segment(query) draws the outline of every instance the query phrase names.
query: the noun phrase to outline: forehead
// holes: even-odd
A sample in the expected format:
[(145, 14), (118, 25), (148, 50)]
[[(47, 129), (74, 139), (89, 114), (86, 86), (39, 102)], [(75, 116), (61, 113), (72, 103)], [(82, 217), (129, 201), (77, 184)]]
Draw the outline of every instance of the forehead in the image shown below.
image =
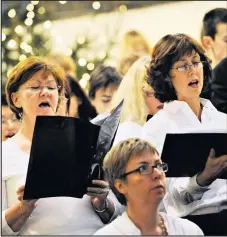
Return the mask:
[(2, 107), (2, 116), (6, 117), (10, 117), (14, 115), (14, 114), (8, 106), (4, 105)]
[(52, 72), (41, 70), (37, 72), (27, 81), (47, 81), (52, 80), (56, 81), (55, 77), (50, 73)]
[(96, 91), (96, 96), (113, 96), (113, 93), (117, 90), (118, 86), (114, 84), (111, 84), (109, 85), (105, 88), (101, 88)]
[(194, 50), (188, 52), (185, 52), (183, 55), (182, 54), (176, 62), (179, 61), (185, 61), (185, 60), (194, 58), (199, 57), (199, 53)]
[(139, 154), (135, 155), (133, 155), (130, 159), (129, 158), (128, 165), (135, 165), (140, 163), (141, 162), (146, 162), (152, 164), (153, 164), (157, 161), (160, 161), (160, 158), (158, 154), (157, 153), (153, 153), (149, 151), (145, 151)]

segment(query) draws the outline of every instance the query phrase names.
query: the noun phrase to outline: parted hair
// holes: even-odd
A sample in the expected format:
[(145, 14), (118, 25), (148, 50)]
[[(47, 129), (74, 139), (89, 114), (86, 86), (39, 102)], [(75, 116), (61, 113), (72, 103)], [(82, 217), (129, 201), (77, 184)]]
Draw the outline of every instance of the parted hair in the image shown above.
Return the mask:
[(189, 36), (185, 34), (168, 34), (158, 41), (153, 50), (151, 63), (148, 68), (148, 83), (152, 86), (155, 91), (155, 97), (159, 99), (162, 102), (169, 102), (177, 99), (176, 92), (171, 80), (170, 74), (170, 70), (175, 62), (176, 63), (179, 59), (185, 55), (191, 55), (192, 51), (194, 50), (199, 54), (200, 58), (205, 64), (203, 69), (204, 71), (204, 79), (203, 92), (209, 91), (210, 82), (212, 75), (212, 69), (210, 65), (211, 61), (206, 55), (204, 50), (200, 44), (196, 40)]
[(44, 58), (35, 56), (31, 56), (19, 62), (14, 68), (13, 68), (8, 77), (5, 89), (6, 97), (8, 104), (10, 108), (15, 114), (18, 119), (20, 119), (20, 115), (23, 111), (22, 108), (17, 108), (14, 104), (11, 97), (13, 93), (18, 91), (21, 85), (25, 84), (35, 73), (42, 70), (46, 73), (48, 74), (52, 74), (54, 78), (55, 78), (57, 83), (60, 87), (58, 91), (60, 97), (58, 98), (60, 99), (64, 90), (64, 79), (65, 77), (64, 72), (60, 67), (49, 64)]
[(123, 178), (121, 177), (125, 172), (128, 161), (134, 156), (139, 155), (145, 152), (149, 152), (153, 154), (159, 154), (155, 147), (150, 143), (147, 141), (143, 140), (139, 138), (131, 138), (120, 142), (116, 145), (109, 151), (105, 157), (103, 165), (104, 166), (105, 176), (110, 186), (110, 187), (118, 200), (122, 205), (127, 205), (127, 201), (125, 196), (118, 191), (115, 187), (115, 182), (117, 179), (121, 179), (125, 182), (127, 182), (126, 177)]

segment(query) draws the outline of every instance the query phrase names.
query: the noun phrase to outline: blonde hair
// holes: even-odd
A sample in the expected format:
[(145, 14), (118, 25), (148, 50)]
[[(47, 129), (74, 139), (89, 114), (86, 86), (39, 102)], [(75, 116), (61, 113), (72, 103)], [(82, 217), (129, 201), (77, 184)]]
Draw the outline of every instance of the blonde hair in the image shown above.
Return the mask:
[(130, 138), (128, 139), (120, 142), (111, 149), (107, 154), (104, 159), (103, 165), (105, 172), (106, 177), (111, 189), (114, 193), (120, 203), (124, 205), (127, 205), (127, 201), (124, 195), (122, 194), (116, 189), (114, 184), (116, 179), (119, 179), (124, 175), (127, 164), (132, 157), (135, 156), (140, 155), (146, 152), (159, 155), (159, 154), (155, 147), (149, 142), (145, 140), (138, 138)]
[[(151, 52), (151, 47), (148, 42), (145, 38), (140, 32), (133, 30), (126, 32), (123, 36), (121, 41), (120, 42), (120, 58), (130, 57), (133, 56), (129, 53), (133, 50), (132, 49), (136, 48), (137, 45), (143, 45), (145, 49), (145, 54), (150, 54)], [(138, 55), (141, 56), (143, 55)]]
[(55, 53), (57, 54), (52, 54), (47, 56), (46, 58), (49, 62), (49, 63), (53, 64), (57, 64), (58, 66), (63, 67), (61, 68), (65, 71), (66, 75), (67, 73), (71, 73), (76, 74), (76, 65), (73, 59), (69, 56), (63, 54), (59, 54)]
[(146, 121), (147, 116), (149, 112), (148, 108), (145, 102), (144, 90), (149, 91), (153, 91), (152, 87), (147, 83), (147, 70), (146, 65), (149, 65), (151, 58), (150, 56), (143, 56), (135, 62), (133, 64), (129, 69), (118, 88), (118, 89), (113, 98), (111, 104), (112, 109), (115, 108), (124, 98), (124, 102), (121, 115), (121, 123), (127, 120), (143, 125)]

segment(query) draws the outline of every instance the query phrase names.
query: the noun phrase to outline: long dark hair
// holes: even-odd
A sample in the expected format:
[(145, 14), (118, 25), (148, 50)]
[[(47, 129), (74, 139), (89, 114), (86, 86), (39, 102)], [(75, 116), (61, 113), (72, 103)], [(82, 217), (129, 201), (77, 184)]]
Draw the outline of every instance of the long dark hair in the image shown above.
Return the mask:
[(80, 119), (86, 120), (88, 121), (92, 119), (97, 116), (97, 113), (95, 108), (90, 102), (87, 96), (84, 91), (76, 80), (77, 79), (75, 79), (69, 75), (67, 75), (66, 78), (70, 87), (70, 90), (71, 96), (76, 96), (79, 100), (80, 102), (78, 106), (78, 115)]
[(186, 54), (191, 54), (194, 49), (199, 55), (202, 62), (203, 60), (205, 63), (203, 70), (204, 70), (204, 83), (203, 90), (201, 95), (205, 93), (209, 94), (210, 82), (212, 75), (212, 70), (210, 65), (211, 61), (206, 55), (205, 52), (198, 42), (189, 36), (184, 34), (178, 34), (170, 35), (170, 34), (163, 37), (155, 46), (153, 50), (152, 56), (152, 60), (148, 69), (148, 83), (154, 88), (155, 92), (155, 97), (159, 99), (162, 102), (169, 102), (175, 100), (177, 100), (177, 96), (169, 74), (170, 70), (174, 63), (178, 61), (180, 58)]

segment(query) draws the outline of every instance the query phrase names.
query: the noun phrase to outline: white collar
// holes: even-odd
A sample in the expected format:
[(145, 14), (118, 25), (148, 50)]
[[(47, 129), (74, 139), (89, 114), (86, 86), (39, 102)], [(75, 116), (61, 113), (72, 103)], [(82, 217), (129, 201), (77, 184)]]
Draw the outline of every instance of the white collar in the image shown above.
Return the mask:
[[(189, 105), (184, 101), (181, 101), (176, 100), (169, 102), (165, 102), (164, 105), (164, 110), (165, 110), (172, 113), (177, 113), (179, 110), (190, 109)], [(204, 107), (205, 108), (213, 110), (217, 110), (209, 100), (202, 98), (200, 98), (200, 102)]]
[(131, 220), (128, 216), (127, 212), (125, 210), (121, 216), (121, 218), (119, 218), (118, 226), (117, 227), (123, 235), (141, 235), (141, 233), (139, 229)]

